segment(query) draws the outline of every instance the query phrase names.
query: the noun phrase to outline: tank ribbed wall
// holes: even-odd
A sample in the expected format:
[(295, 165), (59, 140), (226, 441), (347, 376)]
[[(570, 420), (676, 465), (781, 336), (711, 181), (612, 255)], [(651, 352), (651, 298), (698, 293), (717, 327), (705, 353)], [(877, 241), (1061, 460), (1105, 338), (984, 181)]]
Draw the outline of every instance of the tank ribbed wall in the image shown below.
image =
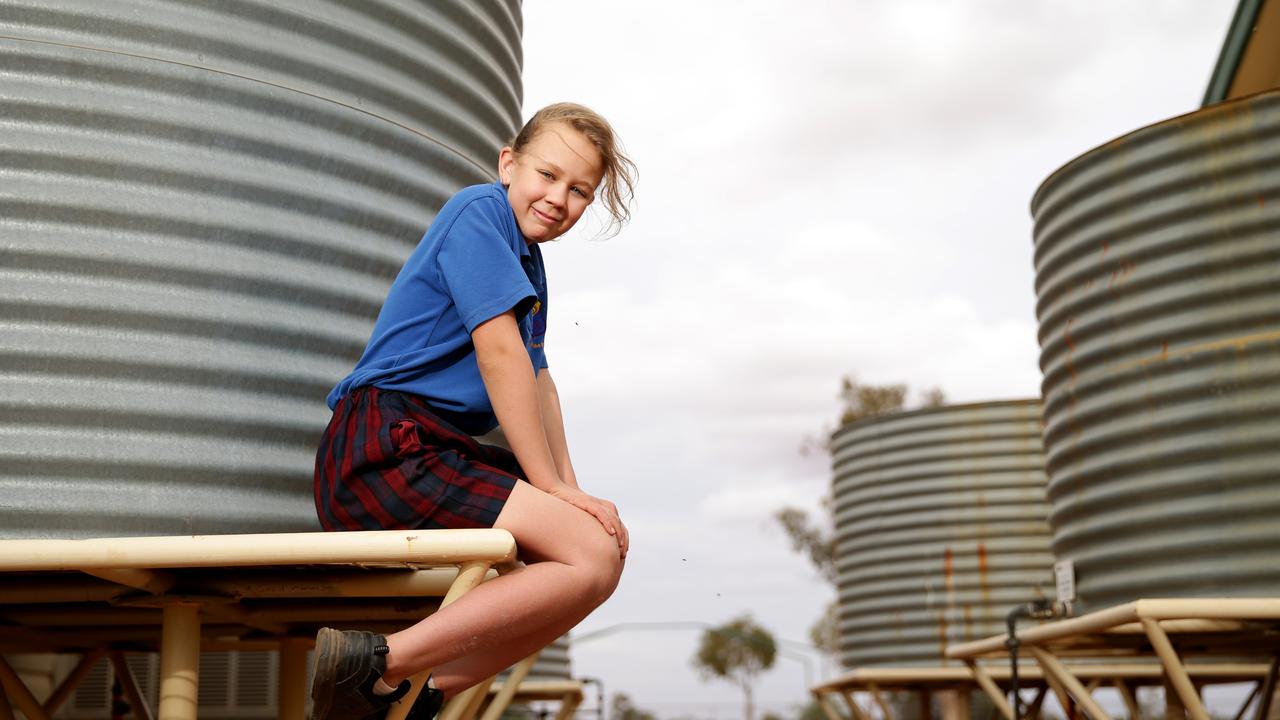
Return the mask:
[(498, 148), (518, 129), (520, 107), (520, 10), (517, 2), (341, 2), (41, 0), (0, 5), (0, 154), (4, 177), (0, 189), (0, 461), (0, 536), (68, 536), (314, 530), (310, 477), (316, 441), (328, 415), (323, 396), (357, 359), (390, 281), (444, 200), (463, 185), (492, 181)]
[(1280, 93), (1271, 93), (1216, 106), (1144, 128), (1085, 154), (1050, 176), (1034, 199), (1036, 279), (1054, 554), (1075, 561), (1081, 610), (1097, 609), (1144, 597), (1280, 595), (1280, 522), (1280, 258)]
[(527, 680), (568, 680), (572, 678), (571, 671), (570, 652), (571, 644), (569, 635), (565, 635), (555, 641), (544, 649), (530, 671)]
[(943, 665), (945, 645), (1001, 633), (1007, 610), (1032, 598), (1037, 586), (1051, 595), (1053, 582), (1041, 440), (1040, 404), (1035, 401), (1012, 401), (942, 407), (888, 415), (855, 422), (834, 433), (833, 449), (836, 552), (841, 658), (846, 667)]

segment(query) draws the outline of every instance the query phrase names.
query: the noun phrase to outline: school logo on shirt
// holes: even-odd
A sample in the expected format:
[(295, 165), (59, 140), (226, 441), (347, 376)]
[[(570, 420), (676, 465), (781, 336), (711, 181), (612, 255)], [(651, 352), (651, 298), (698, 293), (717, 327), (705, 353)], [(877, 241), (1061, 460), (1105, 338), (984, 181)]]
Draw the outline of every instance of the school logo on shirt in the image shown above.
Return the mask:
[(543, 308), (541, 300), (535, 300), (529, 314), (531, 347), (536, 348), (541, 347), (543, 339), (547, 330), (547, 317), (545, 313), (541, 312)]

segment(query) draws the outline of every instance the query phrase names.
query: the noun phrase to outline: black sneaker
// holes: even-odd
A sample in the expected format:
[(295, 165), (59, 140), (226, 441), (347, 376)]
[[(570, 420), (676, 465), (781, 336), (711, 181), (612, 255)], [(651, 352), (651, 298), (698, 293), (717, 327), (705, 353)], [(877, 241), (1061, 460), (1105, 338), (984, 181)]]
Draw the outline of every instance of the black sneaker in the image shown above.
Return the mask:
[(386, 695), (375, 695), (373, 686), (386, 670), (385, 656), (389, 651), (384, 637), (373, 633), (358, 631), (340, 631), (330, 628), (322, 628), (317, 635), (313, 664), (311, 696), (313, 702), (311, 720), (364, 720), (368, 718), (379, 720), (385, 716), (389, 706), (401, 698), (410, 688), (409, 680), (403, 681), (393, 692)]
[(442, 691), (432, 688), (424, 688), (406, 716), (406, 720), (433, 720), (441, 709), (444, 699)]

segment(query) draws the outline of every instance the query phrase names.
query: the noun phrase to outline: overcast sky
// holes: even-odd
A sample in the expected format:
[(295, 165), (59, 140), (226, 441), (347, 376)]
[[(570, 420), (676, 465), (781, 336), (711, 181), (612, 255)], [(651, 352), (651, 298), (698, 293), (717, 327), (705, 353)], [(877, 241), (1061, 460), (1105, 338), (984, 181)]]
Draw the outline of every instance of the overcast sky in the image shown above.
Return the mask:
[[(1031, 397), (1039, 391), (1029, 201), (1040, 181), (1067, 161), (1113, 137), (1198, 107), (1235, 5), (1235, 0), (1121, 0), (1070, 2), (901, 0), (577, 3), (525, 0), (525, 115), (558, 99), (587, 103), (611, 120), (641, 170), (634, 222), (615, 239), (592, 240), (600, 222), (545, 249), (551, 290), (547, 355), (560, 388), (578, 477), (587, 490), (617, 502), (634, 538), (627, 570), (614, 598), (579, 627), (578, 635), (631, 622), (723, 622), (746, 611), (779, 637), (799, 641), (833, 595), (770, 520), (770, 512), (786, 504), (815, 508), (831, 482), (826, 457), (800, 454), (802, 441), (835, 421), (840, 377), (943, 389), (953, 403)], [(661, 717), (741, 718), (740, 693), (727, 683), (700, 683), (689, 662), (699, 641), (696, 630), (616, 631), (573, 647), (576, 674), (603, 678), (608, 693), (623, 692)], [(763, 709), (783, 713), (807, 700), (801, 661), (781, 657), (756, 690)]]

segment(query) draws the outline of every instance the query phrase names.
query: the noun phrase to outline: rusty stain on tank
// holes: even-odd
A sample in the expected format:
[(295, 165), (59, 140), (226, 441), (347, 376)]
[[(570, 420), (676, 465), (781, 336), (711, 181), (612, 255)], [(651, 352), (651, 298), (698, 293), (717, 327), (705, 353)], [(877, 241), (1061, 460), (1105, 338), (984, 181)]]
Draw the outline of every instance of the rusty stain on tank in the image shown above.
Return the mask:
[(946, 649), (949, 643), (948, 636), (948, 625), (946, 615), (946, 607), (938, 612), (939, 648), (938, 657), (943, 659), (945, 664), (946, 653)]
[(977, 547), (977, 557), (980, 593), (984, 610), (984, 622), (989, 626), (995, 624), (995, 619), (991, 616), (993, 607), (989, 576), (989, 561), (988, 552), (984, 542), (978, 542)]
[(1062, 333), (1062, 338), (1067, 350), (1066, 366), (1071, 378), (1071, 387), (1075, 387), (1078, 377), (1074, 363), (1074, 355), (1076, 348), (1075, 342), (1072, 336), (1072, 327), (1075, 322), (1075, 318), (1069, 318), (1066, 323)]

